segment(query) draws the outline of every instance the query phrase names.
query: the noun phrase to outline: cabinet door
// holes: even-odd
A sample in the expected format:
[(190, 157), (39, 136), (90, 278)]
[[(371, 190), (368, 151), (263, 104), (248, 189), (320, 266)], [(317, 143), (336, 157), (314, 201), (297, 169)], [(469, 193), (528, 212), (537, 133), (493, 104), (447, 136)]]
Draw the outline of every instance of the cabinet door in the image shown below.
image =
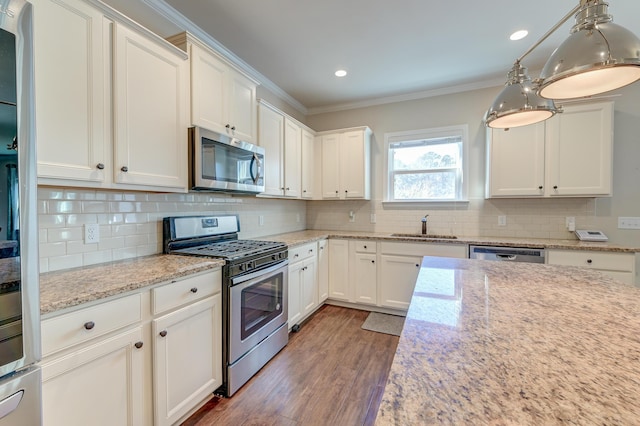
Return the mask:
[(259, 108), (258, 144), (265, 149), (265, 188), (264, 195), (281, 196), (284, 194), (283, 189), (283, 152), (282, 152), (284, 141), (284, 116), (277, 112), (261, 104), (260, 103)]
[(221, 293), (183, 308), (152, 321), (152, 331), (155, 339), (153, 363), (155, 425), (173, 425), (197, 404), (210, 396), (213, 391), (221, 385), (222, 378)]
[(187, 61), (164, 47), (123, 26), (115, 23), (114, 70), (114, 107), (115, 119), (114, 142), (114, 181), (118, 183), (170, 188), (186, 191), (187, 131), (186, 107)]
[(547, 193), (552, 196), (591, 195), (611, 195), (613, 130), (613, 102), (600, 102), (591, 104), (568, 106), (564, 108), (564, 112), (547, 121), (547, 134), (546, 163), (548, 168), (547, 177)]
[(103, 34), (103, 15), (84, 1), (74, 0), (33, 0), (34, 10), (34, 39), (35, 97), (38, 163), (37, 170), (39, 178), (59, 178), (100, 183), (105, 181), (111, 158), (106, 149), (109, 134), (106, 119), (110, 110), (109, 98), (105, 96), (105, 89), (110, 63), (107, 50), (109, 45), (103, 42), (107, 36)]
[(317, 281), (318, 279), (318, 302), (322, 303), (329, 297), (329, 257), (327, 240), (323, 240), (318, 242)]
[(288, 326), (290, 328), (301, 320), (302, 316), (301, 294), (301, 290), (303, 278), (303, 262), (298, 262), (289, 265), (288, 288)]
[(340, 187), (341, 197), (348, 198), (356, 198), (360, 199), (369, 197), (368, 192), (368, 185), (366, 177), (368, 168), (366, 150), (364, 135), (362, 131), (355, 131), (351, 132), (347, 132), (341, 135), (340, 144), (339, 165)]
[(191, 124), (225, 134), (226, 117), (227, 92), (227, 77), (229, 70), (228, 66), (215, 56), (195, 45), (191, 45), (190, 50), (191, 72)]
[(257, 120), (256, 99), (256, 84), (238, 72), (229, 71), (228, 122), (230, 126), (230, 135), (247, 142), (255, 143), (256, 135), (256, 124)]
[(347, 240), (337, 240), (331, 239), (329, 242), (329, 298), (339, 300), (350, 301), (351, 297), (349, 290), (349, 252)]
[(363, 303), (371, 305), (377, 305), (377, 287), (376, 254), (355, 253), (354, 258), (352, 281), (355, 287), (355, 301), (358, 303)]
[(146, 346), (136, 347), (135, 343), (142, 342), (142, 329), (140, 327), (82, 348), (72, 353), (50, 361), (45, 360), (42, 364), (42, 393), (43, 423), (49, 426), (124, 425), (138, 425), (143, 424), (144, 351)]
[(381, 255), (380, 258), (380, 305), (386, 307), (407, 310), (411, 300), (420, 268), (422, 257), (399, 256), (389, 255)]
[(285, 119), (284, 146), (284, 177), (285, 197), (300, 198), (301, 192), (301, 164), (302, 158), (301, 154), (302, 140), (302, 129), (294, 122), (286, 118)]
[(309, 259), (304, 261), (303, 271), (303, 278), (301, 288), (301, 302), (302, 316), (305, 317), (315, 309), (318, 305), (318, 291), (316, 269), (316, 259), (315, 258)]
[(543, 196), (545, 181), (544, 175), (545, 169), (544, 159), (545, 145), (545, 122), (532, 125), (513, 128), (506, 131), (502, 129), (488, 129), (487, 134), (487, 152), (488, 156), (487, 173), (487, 197), (538, 196)]
[(302, 141), (301, 154), (302, 158), (301, 165), (301, 190), (302, 188), (301, 197), (305, 199), (312, 199), (314, 195), (315, 165), (315, 138), (313, 134), (304, 128), (302, 131)]
[(339, 143), (340, 135), (338, 134), (323, 135), (321, 139), (322, 151), (322, 198), (327, 199), (339, 199), (341, 196), (340, 192), (339, 159)]

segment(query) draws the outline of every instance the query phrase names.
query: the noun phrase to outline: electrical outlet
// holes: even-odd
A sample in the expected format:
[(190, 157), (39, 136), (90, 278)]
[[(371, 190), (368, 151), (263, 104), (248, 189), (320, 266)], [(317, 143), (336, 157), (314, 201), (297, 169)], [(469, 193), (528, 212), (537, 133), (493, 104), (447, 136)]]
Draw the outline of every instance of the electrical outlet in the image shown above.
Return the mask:
[(84, 229), (84, 244), (94, 244), (99, 242), (99, 224), (85, 224)]
[(298, 212), (296, 215), (296, 222), (299, 223), (300, 221), (300, 215)]
[(376, 222), (376, 215), (375, 213), (371, 213), (370, 216), (370, 222), (371, 224), (375, 224)]
[(501, 226), (506, 226), (507, 224), (507, 219), (506, 215), (499, 215), (498, 218), (498, 225)]
[(349, 214), (349, 222), (355, 222), (355, 213), (354, 211), (350, 211)]
[(565, 225), (567, 229), (568, 230), (572, 232), (575, 231), (575, 217), (566, 217), (565, 220)]
[(263, 215), (259, 215), (259, 226), (263, 226), (264, 224), (264, 217)]

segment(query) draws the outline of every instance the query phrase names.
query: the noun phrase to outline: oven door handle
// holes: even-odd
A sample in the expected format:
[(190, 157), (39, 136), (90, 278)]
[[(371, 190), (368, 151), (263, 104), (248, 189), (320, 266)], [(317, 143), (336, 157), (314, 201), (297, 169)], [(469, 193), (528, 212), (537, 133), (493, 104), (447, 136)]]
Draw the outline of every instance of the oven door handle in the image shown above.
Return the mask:
[(259, 270), (246, 275), (242, 275), (231, 279), (231, 286), (234, 286), (256, 278), (262, 277), (280, 269), (281, 268), (287, 266), (289, 262), (288, 259), (282, 261), (265, 269)]

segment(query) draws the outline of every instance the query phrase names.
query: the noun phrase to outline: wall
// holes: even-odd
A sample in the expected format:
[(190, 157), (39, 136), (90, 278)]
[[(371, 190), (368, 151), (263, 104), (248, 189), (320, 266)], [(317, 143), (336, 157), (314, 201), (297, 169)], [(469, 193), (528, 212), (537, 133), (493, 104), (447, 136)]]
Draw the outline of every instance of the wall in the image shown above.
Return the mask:
[[(305, 229), (306, 202), (291, 200), (275, 200), (253, 197), (206, 193), (175, 194), (86, 190), (70, 188), (38, 187), (38, 200), (40, 273), (160, 253), (162, 249), (162, 218), (168, 216), (195, 215), (234, 213), (239, 215), (241, 231), (240, 238), (257, 238), (268, 235)], [(85, 223), (98, 223), (100, 227), (100, 241), (96, 244), (83, 244)], [(259, 215), (264, 216), (264, 225), (259, 225)]]
[[(614, 144), (614, 195), (610, 198), (522, 199), (484, 200), (485, 170), (485, 129), (480, 119), (501, 88), (486, 89), (429, 98), (309, 116), (306, 124), (318, 131), (355, 126), (368, 125), (374, 132), (372, 148), (372, 200), (368, 202), (332, 202), (316, 201), (309, 203), (307, 211), (307, 226), (312, 229), (348, 229), (387, 232), (420, 232), (420, 218), (429, 213), (429, 229), (431, 233), (453, 234), (469, 236), (512, 236), (544, 238), (576, 238), (565, 227), (565, 216), (575, 216), (577, 228), (599, 228), (610, 237), (611, 242), (640, 247), (640, 230), (617, 230), (617, 216), (640, 216), (640, 142), (638, 138), (640, 131), (640, 84), (634, 84), (615, 93)], [(441, 207), (424, 203), (408, 207), (389, 206), (382, 203), (383, 185), (384, 134), (390, 132), (465, 124), (469, 125), (470, 158), (469, 181), (469, 202)], [(507, 226), (498, 227), (497, 215), (507, 215)], [(355, 223), (349, 223), (348, 213), (352, 210), (356, 213)], [(370, 223), (370, 213), (376, 213), (376, 224)]]

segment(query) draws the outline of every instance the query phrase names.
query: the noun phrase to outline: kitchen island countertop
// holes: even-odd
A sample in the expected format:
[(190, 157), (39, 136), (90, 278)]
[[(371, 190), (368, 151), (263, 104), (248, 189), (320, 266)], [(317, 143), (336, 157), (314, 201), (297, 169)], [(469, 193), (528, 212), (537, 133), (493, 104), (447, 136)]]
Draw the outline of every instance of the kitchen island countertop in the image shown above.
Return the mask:
[(572, 267), (425, 257), (421, 266), (414, 293), (377, 416), (376, 425), (452, 424), (533, 425), (568, 424), (591, 425), (596, 424), (619, 425), (637, 424), (640, 414), (640, 289), (610, 279), (596, 272)]

